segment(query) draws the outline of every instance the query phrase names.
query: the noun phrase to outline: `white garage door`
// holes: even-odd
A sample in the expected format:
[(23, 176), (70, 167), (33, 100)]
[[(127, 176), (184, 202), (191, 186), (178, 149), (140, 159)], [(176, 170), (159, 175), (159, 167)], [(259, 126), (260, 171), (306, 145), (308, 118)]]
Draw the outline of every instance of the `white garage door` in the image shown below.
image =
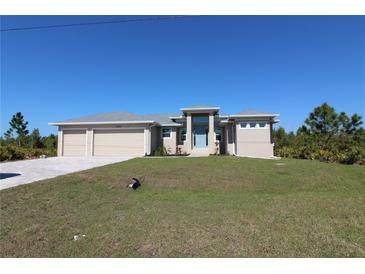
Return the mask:
[(63, 133), (63, 156), (85, 156), (86, 154), (86, 130), (64, 130)]
[(109, 130), (94, 130), (93, 153), (94, 156), (135, 156), (139, 156), (144, 155), (144, 129), (111, 129)]

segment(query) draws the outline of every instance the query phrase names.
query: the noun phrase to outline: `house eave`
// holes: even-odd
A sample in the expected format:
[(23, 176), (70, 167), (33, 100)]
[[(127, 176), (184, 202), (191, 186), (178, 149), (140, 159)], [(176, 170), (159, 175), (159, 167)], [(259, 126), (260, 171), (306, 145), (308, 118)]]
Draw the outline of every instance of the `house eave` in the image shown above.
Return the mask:
[(47, 124), (55, 126), (74, 125), (105, 125), (124, 124), (153, 124), (157, 123), (154, 121), (104, 121), (102, 122), (52, 122)]
[(172, 120), (181, 119), (186, 118), (183, 116), (172, 116), (170, 117), (168, 118)]
[(216, 111), (220, 110), (220, 107), (199, 107), (195, 108), (181, 108), (179, 109), (183, 112), (189, 111), (187, 112), (203, 111)]
[(251, 118), (262, 117), (266, 117), (271, 118), (279, 116), (279, 114), (244, 114), (242, 115), (229, 115), (229, 118)]
[(183, 125), (181, 124), (173, 124), (169, 123), (171, 124), (167, 123), (161, 123), (160, 126), (165, 127), (180, 127)]

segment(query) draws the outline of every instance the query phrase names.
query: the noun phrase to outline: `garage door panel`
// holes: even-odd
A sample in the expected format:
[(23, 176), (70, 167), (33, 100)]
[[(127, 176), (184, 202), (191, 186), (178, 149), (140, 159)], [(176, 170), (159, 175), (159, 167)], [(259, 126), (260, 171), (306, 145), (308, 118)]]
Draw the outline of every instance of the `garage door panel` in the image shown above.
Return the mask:
[(144, 129), (126, 129), (118, 130), (94, 130), (94, 147), (93, 152), (94, 156), (117, 156), (140, 155), (144, 155)]
[(86, 150), (86, 130), (64, 130), (63, 135), (63, 156), (85, 156)]

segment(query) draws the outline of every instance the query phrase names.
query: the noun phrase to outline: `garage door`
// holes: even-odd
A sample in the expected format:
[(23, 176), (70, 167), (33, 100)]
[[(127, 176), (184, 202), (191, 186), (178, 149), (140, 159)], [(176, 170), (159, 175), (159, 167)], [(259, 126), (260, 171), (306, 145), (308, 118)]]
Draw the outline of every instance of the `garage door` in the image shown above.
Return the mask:
[(86, 130), (64, 130), (63, 133), (63, 156), (85, 156), (86, 154)]
[(144, 155), (144, 129), (119, 129), (115, 130), (113, 129), (111, 130), (94, 130), (94, 139), (93, 156), (134, 156), (138, 155), (139, 156)]

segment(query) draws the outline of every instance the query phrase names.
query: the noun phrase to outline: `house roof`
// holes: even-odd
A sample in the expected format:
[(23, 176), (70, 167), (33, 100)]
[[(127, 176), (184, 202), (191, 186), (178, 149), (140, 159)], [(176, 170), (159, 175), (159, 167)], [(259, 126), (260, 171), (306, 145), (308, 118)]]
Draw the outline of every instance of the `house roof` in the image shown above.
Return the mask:
[[(134, 113), (128, 112), (109, 112), (105, 113), (101, 113), (94, 115), (85, 116), (77, 118), (51, 123), (49, 125), (74, 125), (97, 124), (158, 124), (162, 126), (181, 126), (181, 124), (173, 121), (172, 119), (181, 119), (184, 117), (179, 114), (155, 114), (139, 115)], [(266, 112), (262, 112), (250, 109), (243, 111), (239, 112), (233, 115), (220, 115), (223, 121), (227, 121), (231, 118), (250, 117), (268, 117), (273, 118), (280, 115), (272, 113)], [(212, 107), (204, 105), (197, 105), (189, 108), (182, 108), (181, 111), (190, 111), (209, 110), (209, 111), (214, 110), (218, 113), (219, 107)]]
[(169, 117), (178, 115), (176, 114), (159, 114), (139, 115), (134, 113), (128, 112), (108, 112), (106, 113), (101, 113), (94, 115), (85, 116), (77, 118), (60, 121), (53, 123), (49, 124), (56, 125), (79, 124), (90, 124), (97, 123), (95, 124), (129, 123), (157, 123), (161, 125), (167, 125), (171, 126), (175, 125), (177, 126), (181, 124), (173, 122)]
[(232, 115), (229, 116), (232, 117), (274, 117), (279, 116), (278, 114), (266, 112), (257, 111), (252, 109), (247, 109)]

